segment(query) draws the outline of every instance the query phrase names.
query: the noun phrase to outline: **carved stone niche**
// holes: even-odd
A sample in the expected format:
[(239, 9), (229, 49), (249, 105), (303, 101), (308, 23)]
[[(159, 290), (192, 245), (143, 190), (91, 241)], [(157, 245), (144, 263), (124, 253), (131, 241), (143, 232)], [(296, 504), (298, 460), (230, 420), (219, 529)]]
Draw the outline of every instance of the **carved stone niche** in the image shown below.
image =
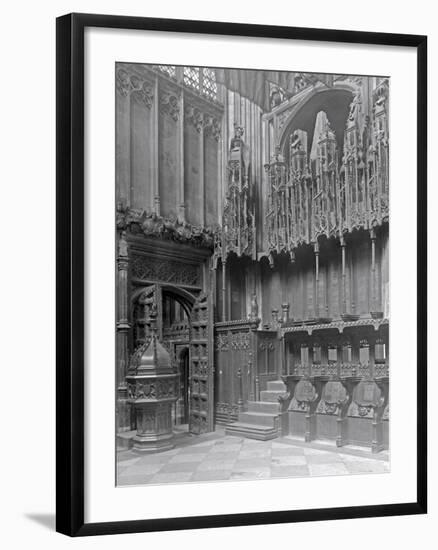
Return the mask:
[(133, 449), (142, 452), (154, 452), (167, 450), (173, 447), (173, 437), (171, 412), (173, 403), (177, 400), (179, 374), (171, 359), (171, 355), (157, 338), (156, 321), (156, 308), (150, 314), (150, 320), (152, 335), (151, 339), (140, 347), (132, 356), (126, 379), (128, 390), (128, 402), (133, 406), (136, 418), (137, 432), (133, 439)]

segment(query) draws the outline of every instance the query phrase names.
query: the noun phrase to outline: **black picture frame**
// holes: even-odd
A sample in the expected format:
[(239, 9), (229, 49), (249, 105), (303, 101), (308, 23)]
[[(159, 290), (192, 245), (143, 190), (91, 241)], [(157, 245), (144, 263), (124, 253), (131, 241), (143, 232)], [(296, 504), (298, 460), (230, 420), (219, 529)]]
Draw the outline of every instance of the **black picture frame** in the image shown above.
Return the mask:
[[(68, 14), (57, 19), (56, 59), (57, 89), (56, 111), (57, 119), (57, 328), (57, 396), (56, 457), (57, 465), (56, 530), (70, 536), (76, 536), (250, 525), (396, 515), (423, 514), (427, 512), (427, 372), (427, 318), (426, 314), (427, 288), (427, 209), (426, 205), (427, 151), (427, 37), (423, 36), (214, 22), (86, 14)], [(418, 317), (417, 322), (417, 396), (418, 418), (417, 453), (417, 499), (408, 503), (305, 510), (171, 518), (99, 523), (85, 523), (84, 518), (84, 157), (84, 31), (86, 27), (95, 27), (273, 38), (391, 46), (406, 46), (417, 50), (417, 236)]]

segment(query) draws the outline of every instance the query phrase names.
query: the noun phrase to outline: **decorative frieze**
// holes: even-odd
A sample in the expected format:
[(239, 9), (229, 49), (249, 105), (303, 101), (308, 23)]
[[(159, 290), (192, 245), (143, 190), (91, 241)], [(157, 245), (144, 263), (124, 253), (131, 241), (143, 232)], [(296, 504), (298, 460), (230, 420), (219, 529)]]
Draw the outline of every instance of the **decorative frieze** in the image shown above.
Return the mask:
[(201, 286), (201, 276), (200, 269), (198, 265), (191, 264), (165, 258), (157, 258), (149, 256), (137, 254), (133, 254), (132, 259), (132, 277), (136, 279), (148, 281), (155, 281), (192, 286)]
[(116, 217), (116, 225), (118, 229), (128, 229), (133, 233), (141, 233), (148, 237), (152, 237), (184, 244), (189, 244), (201, 248), (213, 249), (214, 241), (214, 229), (209, 227), (201, 226), (196, 226), (180, 220), (176, 217), (170, 217), (166, 218), (153, 213), (147, 212), (146, 210), (132, 209), (119, 204), (117, 208)]
[(138, 380), (136, 382), (128, 384), (128, 398), (133, 399), (154, 400), (164, 398), (170, 398), (177, 397), (178, 393), (178, 384), (172, 375), (172, 379), (164, 379)]
[(215, 348), (217, 351), (240, 350), (248, 350), (250, 347), (250, 332), (217, 332), (215, 343)]

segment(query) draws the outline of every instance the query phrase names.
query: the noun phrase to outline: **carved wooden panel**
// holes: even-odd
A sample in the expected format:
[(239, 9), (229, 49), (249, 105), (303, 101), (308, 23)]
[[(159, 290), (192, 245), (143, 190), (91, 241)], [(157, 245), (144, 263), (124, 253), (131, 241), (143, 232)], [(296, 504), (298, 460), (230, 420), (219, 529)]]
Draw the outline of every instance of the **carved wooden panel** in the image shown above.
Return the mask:
[(201, 274), (199, 265), (182, 262), (176, 260), (164, 258), (158, 258), (151, 256), (137, 254), (133, 254), (131, 263), (132, 269), (132, 277), (135, 279), (156, 281), (180, 285), (197, 286), (201, 286)]
[[(255, 382), (255, 374), (257, 366), (257, 352), (254, 348), (255, 344), (255, 337), (250, 328), (250, 322), (241, 320), (239, 327), (233, 322), (221, 324), (220, 328), (216, 328), (215, 335), (216, 381), (216, 399), (221, 405), (217, 411), (219, 421), (228, 415), (233, 415), (236, 411), (240, 398), (245, 404), (248, 399), (253, 398)], [(239, 376), (242, 383), (240, 396)]]
[(193, 306), (191, 317), (192, 334), (191, 339), (190, 368), (190, 402), (189, 429), (191, 433), (198, 434), (214, 430), (214, 356), (212, 348), (213, 342), (211, 333), (213, 328), (212, 307), (211, 296), (201, 295)]

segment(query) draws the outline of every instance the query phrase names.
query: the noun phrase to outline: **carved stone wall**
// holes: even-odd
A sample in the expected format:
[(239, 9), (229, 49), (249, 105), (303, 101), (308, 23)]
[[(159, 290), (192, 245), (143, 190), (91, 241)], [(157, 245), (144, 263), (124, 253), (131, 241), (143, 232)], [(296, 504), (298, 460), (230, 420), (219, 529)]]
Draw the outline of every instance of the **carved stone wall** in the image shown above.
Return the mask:
[(163, 219), (176, 219), (180, 222), (199, 227), (203, 230), (218, 223), (219, 201), (218, 193), (219, 177), (220, 140), (224, 108), (211, 94), (200, 94), (192, 87), (183, 85), (182, 68), (176, 68), (172, 74), (158, 66), (123, 63), (117, 63), (115, 76), (116, 92), (116, 141), (117, 161), (116, 165), (117, 199), (126, 209), (142, 211)]

